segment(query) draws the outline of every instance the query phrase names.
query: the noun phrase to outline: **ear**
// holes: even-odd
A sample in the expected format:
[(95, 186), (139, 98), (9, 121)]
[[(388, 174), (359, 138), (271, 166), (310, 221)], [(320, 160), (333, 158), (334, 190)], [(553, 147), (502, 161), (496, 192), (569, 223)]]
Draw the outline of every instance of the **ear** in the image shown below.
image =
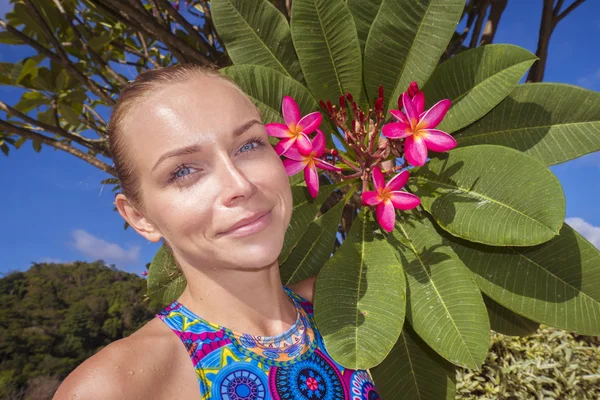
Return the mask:
[(141, 235), (148, 240), (152, 242), (158, 242), (162, 238), (162, 234), (156, 228), (153, 223), (149, 220), (131, 204), (127, 197), (121, 193), (116, 195), (114, 203), (119, 213), (127, 222), (127, 223)]

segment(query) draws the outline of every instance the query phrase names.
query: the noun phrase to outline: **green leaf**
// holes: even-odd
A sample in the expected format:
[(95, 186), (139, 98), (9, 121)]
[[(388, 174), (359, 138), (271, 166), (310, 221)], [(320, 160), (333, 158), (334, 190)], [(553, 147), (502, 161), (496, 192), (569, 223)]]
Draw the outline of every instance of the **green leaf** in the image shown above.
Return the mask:
[(383, 85), (386, 96), (385, 109), (393, 108), (399, 95), (405, 91), (411, 82), (416, 81), (421, 87), (436, 67), (454, 32), (465, 5), (465, 0), (383, 0), (379, 11), (372, 24), (364, 49), (364, 78), (366, 89), (370, 99), (378, 98), (378, 86)]
[(53, 108), (49, 106), (46, 110), (42, 111), (38, 111), (37, 115), (37, 119), (42, 122), (49, 125), (56, 126), (56, 121), (54, 112)]
[(315, 318), (329, 353), (335, 361), (347, 368), (356, 369), (367, 369), (381, 363), (393, 347), (401, 333), (405, 315), (406, 285), (401, 265), (396, 258), (393, 249), (380, 233), (374, 233), (376, 227), (371, 214), (363, 209), (354, 221), (346, 240), (333, 256), (322, 268), (316, 281), (315, 298)]
[(50, 105), (50, 99), (46, 97), (43, 93), (39, 92), (25, 92), (19, 101), (14, 107), (17, 110), (25, 114), (34, 109), (42, 105)]
[(35, 152), (39, 153), (41, 150), (42, 143), (38, 140), (36, 139), (32, 139), (32, 146)]
[(455, 400), (456, 389), (455, 367), (441, 357), (421, 340), (409, 325), (405, 324), (401, 336), (390, 353), (382, 363), (371, 370), (375, 385), (382, 399), (407, 400)]
[(363, 49), (368, 36), (369, 31), (383, 0), (347, 0), (348, 7), (351, 12), (355, 22), (361, 49)]
[(343, 182), (338, 184), (322, 186), (319, 190), (319, 193), (315, 199), (311, 197), (306, 186), (292, 186), (293, 208), (290, 224), (285, 234), (283, 247), (278, 260), (280, 265), (283, 264), (304, 233), (312, 222), (322, 205), (332, 192), (347, 183)]
[(561, 163), (600, 150), (600, 93), (569, 85), (549, 83), (530, 83), (519, 86), (502, 102), (480, 120), (453, 135), (461, 147), (482, 144), (495, 144), (515, 148), (541, 160), (547, 166)]
[(9, 148), (7, 144), (3, 142), (0, 145), (0, 149), (7, 157), (9, 154)]
[(276, 7), (266, 0), (211, 0), (211, 9), (213, 20), (220, 37), (224, 43), (228, 53), (234, 64), (249, 64), (260, 65), (272, 68), (301, 82), (303, 81), (301, 68), (293, 47), (290, 28), (286, 19)]
[(425, 165), (412, 170), (409, 186), (414, 193), (421, 198), (421, 203), (441, 227), (452, 234), (474, 242), (503, 246), (524, 246), (540, 244), (557, 235), (565, 217), (565, 199), (560, 183), (554, 174), (538, 160), (516, 150), (501, 146), (481, 145), (454, 149), (447, 153), (440, 153), (438, 158), (433, 158)]
[(490, 321), (491, 329), (502, 334), (512, 336), (527, 336), (536, 332), (540, 325), (540, 324), (530, 320), (515, 313), (506, 308), (485, 295), (484, 294), (483, 298), (487, 308)]
[(600, 335), (600, 251), (582, 236), (565, 223), (562, 227), (558, 236), (543, 244), (531, 247), (493, 247), (473, 243), (445, 234), (446, 240), (471, 271), (478, 286), (486, 295), (510, 310), (534, 321), (569, 331), (591, 336)]
[(61, 117), (64, 118), (66, 122), (72, 126), (73, 128), (77, 128), (81, 123), (78, 112), (70, 105), (66, 104), (58, 103), (58, 107)]
[(147, 294), (153, 300), (165, 305), (167, 305), (176, 300), (181, 294), (185, 288), (187, 283), (184, 275), (177, 265), (173, 256), (166, 246), (162, 245), (155, 255), (150, 265), (147, 282)]
[(40, 62), (39, 59), (33, 58), (28, 58), (24, 63), (22, 68), (18, 77), (15, 81), (15, 84), (18, 85), (25, 77), (29, 76), (33, 79), (38, 76), (38, 71), (37, 66)]
[(397, 221), (395, 230), (388, 236), (388, 240), (395, 249), (398, 259), (404, 268), (407, 282), (407, 318), (414, 329), (423, 340), (442, 357), (456, 365), (472, 369), (479, 370), (487, 355), (489, 346), (490, 324), (481, 294), (469, 271), (450, 246), (444, 244), (429, 218), (414, 211), (403, 212), (403, 218)]
[(234, 80), (251, 99), (260, 110), (262, 114), (262, 118), (264, 123), (277, 122), (283, 122), (282, 111), (282, 106), (283, 96), (292, 96), (297, 103), (303, 115), (319, 110), (317, 103), (305, 86), (288, 76), (268, 67), (253, 65), (240, 65), (223, 68), (220, 71)]
[(12, 33), (8, 31), (4, 31), (0, 32), (0, 43), (4, 44), (17, 45), (23, 44), (23, 42), (17, 37)]
[(103, 33), (105, 34), (98, 35), (91, 38), (87, 43), (88, 46), (95, 51), (100, 51), (112, 40), (112, 36), (111, 33)]
[(307, 85), (316, 99), (325, 101), (329, 100), (337, 104), (339, 97), (348, 92), (352, 93), (358, 100), (361, 89), (362, 75), (361, 52), (355, 24), (351, 14), (344, 0), (294, 0), (292, 4), (291, 17), (291, 29), (293, 41)]
[(453, 105), (437, 128), (450, 134), (466, 126), (482, 117), (509, 95), (529, 68), (537, 58), (534, 54), (518, 46), (503, 44), (494, 45), (492, 44), (465, 51), (451, 58), (436, 68), (423, 90), (430, 106), (442, 99), (452, 99)]
[(280, 267), (280, 272), (282, 280), (286, 285), (292, 284), (317, 274), (325, 263), (331, 256), (342, 213), (348, 200), (356, 190), (353, 188), (346, 194), (345, 198), (311, 223), (286, 260)]

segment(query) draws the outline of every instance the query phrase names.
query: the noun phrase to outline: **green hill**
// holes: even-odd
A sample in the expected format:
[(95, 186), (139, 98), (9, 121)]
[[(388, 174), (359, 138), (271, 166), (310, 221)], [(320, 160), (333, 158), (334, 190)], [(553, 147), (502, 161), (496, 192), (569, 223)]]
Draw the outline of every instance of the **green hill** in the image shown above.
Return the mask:
[(54, 392), (60, 381), (66, 377), (75, 367), (112, 341), (128, 336), (153, 317), (161, 309), (160, 305), (145, 300), (146, 282), (143, 278), (105, 265), (103, 261), (89, 262), (77, 262), (66, 264), (34, 264), (27, 272), (13, 272), (0, 279), (0, 382), (0, 399), (41, 399)]

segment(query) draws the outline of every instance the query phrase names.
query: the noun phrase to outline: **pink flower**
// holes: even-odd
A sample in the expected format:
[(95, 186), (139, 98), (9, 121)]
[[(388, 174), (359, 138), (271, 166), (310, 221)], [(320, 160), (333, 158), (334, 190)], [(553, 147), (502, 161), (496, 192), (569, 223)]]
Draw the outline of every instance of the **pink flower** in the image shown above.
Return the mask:
[(320, 112), (313, 112), (301, 118), (300, 110), (294, 99), (288, 96), (284, 96), (282, 104), (282, 111), (285, 123), (286, 124), (276, 123), (265, 124), (268, 135), (283, 139), (274, 147), (278, 155), (284, 154), (295, 145), (302, 154), (309, 154), (312, 150), (312, 146), (308, 135), (316, 130), (319, 126), (322, 120)]
[(390, 232), (394, 229), (395, 217), (395, 208), (403, 210), (409, 210), (415, 208), (420, 204), (420, 200), (416, 195), (399, 190), (407, 183), (409, 176), (408, 170), (403, 171), (390, 180), (386, 185), (383, 173), (377, 165), (372, 171), (372, 175), (375, 191), (366, 191), (362, 193), (362, 199), (363, 205), (376, 206), (376, 218), (384, 230)]
[(303, 154), (295, 147), (289, 149), (284, 156), (289, 157), (282, 162), (289, 177), (304, 169), (304, 176), (310, 195), (314, 198), (317, 196), (319, 187), (319, 179), (316, 167), (326, 170), (333, 171), (341, 171), (341, 168), (335, 166), (320, 159), (324, 152), (325, 148), (325, 136), (321, 130), (317, 129), (317, 133), (310, 143), (310, 152)]
[(143, 276), (147, 276), (148, 275), (148, 271), (146, 270), (142, 272), (141, 275)]
[(429, 150), (439, 152), (443, 152), (456, 147), (457, 143), (452, 136), (440, 130), (434, 129), (443, 119), (451, 105), (451, 101), (447, 99), (440, 101), (424, 113), (425, 101), (424, 94), (411, 84), (408, 91), (402, 94), (402, 103), (405, 113), (399, 110), (390, 110), (390, 113), (399, 121), (385, 125), (382, 129), (383, 135), (391, 139), (405, 139), (404, 144), (405, 158), (412, 166), (421, 166), (425, 164)]

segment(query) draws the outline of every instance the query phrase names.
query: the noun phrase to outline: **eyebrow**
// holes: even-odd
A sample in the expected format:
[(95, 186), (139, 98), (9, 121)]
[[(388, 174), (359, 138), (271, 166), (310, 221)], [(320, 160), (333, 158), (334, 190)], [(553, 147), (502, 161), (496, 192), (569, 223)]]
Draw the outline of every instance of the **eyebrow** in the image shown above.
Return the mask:
[[(194, 144), (188, 146), (170, 151), (162, 155), (155, 164), (151, 171), (153, 171), (157, 168), (160, 163), (167, 159), (172, 157), (193, 154), (201, 151), (202, 146), (198, 144)], [(258, 120), (254, 119), (249, 121), (235, 129), (232, 133), (234, 138), (235, 138), (241, 135), (245, 132), (251, 127), (256, 124), (263, 124)]]

